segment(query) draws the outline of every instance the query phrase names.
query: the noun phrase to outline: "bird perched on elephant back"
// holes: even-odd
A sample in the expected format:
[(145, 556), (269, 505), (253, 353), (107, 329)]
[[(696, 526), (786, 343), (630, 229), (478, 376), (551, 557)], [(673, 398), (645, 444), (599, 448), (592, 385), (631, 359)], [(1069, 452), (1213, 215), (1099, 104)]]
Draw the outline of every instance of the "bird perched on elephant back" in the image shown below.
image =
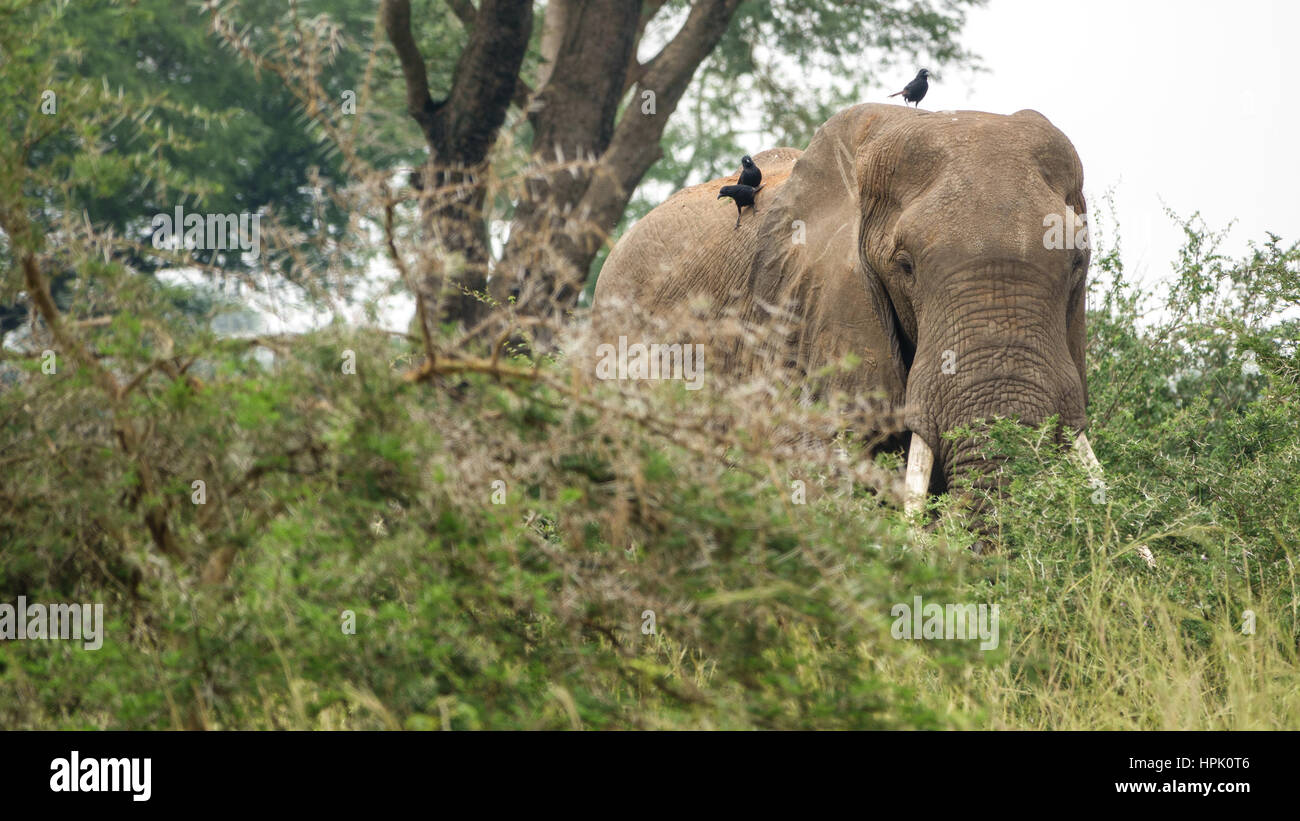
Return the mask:
[(743, 209), (747, 206), (756, 211), (756, 196), (762, 188), (762, 172), (749, 155), (744, 155), (741, 161), (742, 168), (736, 184), (725, 185), (720, 189), (718, 198), (731, 198), (737, 206), (737, 220), (735, 226), (738, 230)]
[(748, 206), (756, 212), (757, 210), (755, 202), (757, 195), (763, 187), (761, 184), (756, 187), (746, 184), (735, 184), (733, 185), (725, 185), (719, 190), (718, 199), (731, 198), (737, 207), (737, 219), (734, 227), (738, 229), (740, 225), (740, 220), (744, 207)]
[(881, 394), (902, 414), (908, 431), (910, 504), (965, 474), (978, 481), (989, 466), (973, 442), (942, 438), (945, 432), (986, 418), (1013, 417), (1035, 426), (1054, 414), (1087, 456), (1084, 310), (1089, 250), (1053, 240), (1043, 226), (1085, 215), (1082, 165), (1069, 139), (1035, 110), (1006, 115), (967, 111), (929, 113), (885, 104), (862, 104), (838, 113), (820, 128), (805, 151), (781, 147), (753, 157), (764, 168), (764, 208), (739, 232), (716, 200), (720, 180), (681, 190), (632, 226), (612, 250), (599, 276), (592, 305), (595, 333), (629, 333), (638, 317), (665, 314), (686, 300), (705, 296), (717, 314), (739, 311), (758, 322), (771, 321), (771, 306), (793, 306), (795, 323), (788, 338), (790, 360), (810, 374), (853, 353), (857, 367), (838, 374), (836, 388), (862, 395)]

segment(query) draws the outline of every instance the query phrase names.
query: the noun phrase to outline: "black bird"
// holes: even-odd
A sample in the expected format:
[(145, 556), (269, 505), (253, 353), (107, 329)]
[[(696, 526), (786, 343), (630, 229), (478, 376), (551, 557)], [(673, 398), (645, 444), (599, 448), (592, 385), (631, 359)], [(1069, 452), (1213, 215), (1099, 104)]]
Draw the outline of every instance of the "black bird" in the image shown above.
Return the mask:
[(757, 188), (761, 184), (762, 175), (761, 171), (754, 163), (751, 157), (747, 155), (741, 159), (742, 170), (738, 179), (739, 184)]
[(905, 102), (909, 102), (918, 104), (924, 97), (928, 90), (928, 83), (929, 73), (927, 69), (921, 69), (913, 80), (908, 83), (902, 91), (889, 95), (891, 98), (902, 95)]
[(743, 207), (747, 206), (756, 211), (754, 202), (756, 195), (763, 185), (757, 187), (743, 184), (722, 186), (718, 198), (730, 197), (735, 201), (738, 212), (737, 220), (734, 228), (738, 228)]

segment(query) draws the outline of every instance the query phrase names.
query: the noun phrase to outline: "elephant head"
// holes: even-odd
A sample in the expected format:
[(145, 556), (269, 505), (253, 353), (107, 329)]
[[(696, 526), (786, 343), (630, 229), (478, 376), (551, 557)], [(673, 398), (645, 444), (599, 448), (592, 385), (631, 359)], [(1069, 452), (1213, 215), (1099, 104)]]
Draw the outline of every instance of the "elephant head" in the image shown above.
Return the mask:
[(1014, 417), (1033, 426), (1054, 415), (1080, 436), (1085, 428), (1084, 311), (1088, 262), (1081, 164), (1069, 140), (1038, 112), (1024, 111), (1008, 116), (966, 111), (928, 112), (867, 103), (845, 110), (825, 123), (804, 152), (781, 148), (755, 156), (769, 189), (756, 202), (757, 214), (735, 230), (725, 211), (706, 204), (725, 179), (682, 191), (638, 223), (612, 252), (596, 288), (597, 315), (611, 295), (630, 295), (648, 311), (697, 290), (723, 303), (742, 298), (756, 317), (773, 305), (795, 306), (794, 359), (808, 371), (853, 352), (862, 365), (838, 378), (837, 389), (883, 393), (904, 415), (911, 435), (908, 484), (914, 494), (944, 488), (956, 475), (984, 476), (986, 466), (972, 442), (946, 440), (942, 433), (983, 419)]

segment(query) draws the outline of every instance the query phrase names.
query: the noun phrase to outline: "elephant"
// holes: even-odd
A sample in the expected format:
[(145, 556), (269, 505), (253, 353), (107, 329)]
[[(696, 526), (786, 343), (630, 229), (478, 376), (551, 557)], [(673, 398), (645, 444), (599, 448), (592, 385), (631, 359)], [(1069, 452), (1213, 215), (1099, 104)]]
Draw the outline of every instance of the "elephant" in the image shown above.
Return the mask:
[(729, 202), (716, 200), (719, 187), (736, 181), (735, 175), (680, 190), (635, 223), (616, 243), (599, 273), (591, 306), (594, 329), (626, 329), (637, 317), (664, 314), (687, 300), (705, 296), (717, 315), (728, 309), (768, 322), (772, 305), (793, 305), (793, 329), (787, 336), (790, 361), (807, 374), (852, 352), (858, 365), (838, 378), (837, 389), (882, 396), (906, 426), (898, 442), (907, 447), (905, 507), (920, 510), (926, 493), (943, 491), (959, 476), (989, 482), (990, 466), (974, 440), (942, 437), (943, 432), (999, 416), (1036, 426), (1055, 414), (1089, 468), (1099, 466), (1086, 437), (1085, 298), (1089, 263), (1082, 165), (1069, 139), (1040, 113), (1026, 109), (1009, 116), (975, 111), (928, 111), (887, 104), (859, 104), (837, 113), (820, 127), (805, 150), (777, 148), (755, 155), (765, 186), (755, 201), (756, 211), (734, 229)]

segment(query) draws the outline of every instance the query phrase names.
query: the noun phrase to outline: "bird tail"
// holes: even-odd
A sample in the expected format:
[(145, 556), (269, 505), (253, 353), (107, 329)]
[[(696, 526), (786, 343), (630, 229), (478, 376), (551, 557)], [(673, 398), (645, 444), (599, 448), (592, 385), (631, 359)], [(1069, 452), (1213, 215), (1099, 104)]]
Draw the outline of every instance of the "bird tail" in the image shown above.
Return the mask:
[(762, 190), (765, 184), (766, 183), (760, 183), (760, 185), (755, 188), (755, 194)]
[(901, 91), (894, 94), (888, 95), (890, 98), (899, 96), (905, 92)]

